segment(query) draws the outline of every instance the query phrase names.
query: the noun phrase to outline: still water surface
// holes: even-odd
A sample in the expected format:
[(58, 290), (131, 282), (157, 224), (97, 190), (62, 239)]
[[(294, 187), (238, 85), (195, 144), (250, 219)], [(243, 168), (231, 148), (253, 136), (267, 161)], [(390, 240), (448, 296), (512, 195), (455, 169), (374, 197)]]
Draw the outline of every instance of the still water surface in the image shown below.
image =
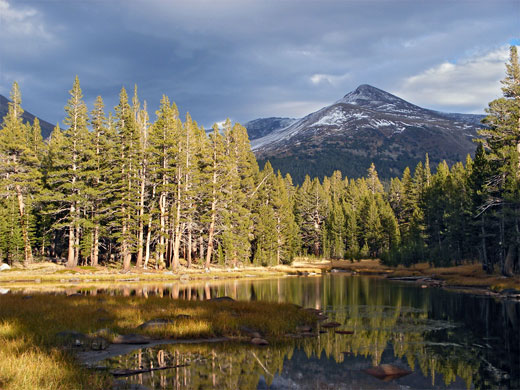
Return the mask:
[[(233, 343), (205, 345), (169, 345), (143, 349), (102, 362), (107, 367), (136, 369), (140, 367), (183, 366), (129, 377), (128, 382), (154, 389), (433, 389), (520, 389), (520, 303), (464, 294), (370, 277), (329, 274), (324, 276), (283, 278), (267, 280), (238, 280), (215, 284), (207, 283), (198, 285), (174, 284), (133, 289), (129, 287), (116, 290), (89, 290), (89, 294), (161, 295), (165, 298), (203, 299), (225, 295), (241, 300), (259, 300), (295, 303), (304, 307), (322, 309), (332, 320), (342, 324), (341, 329), (354, 331), (353, 335), (338, 335), (332, 330), (313, 338), (299, 339), (265, 347), (253, 347), (248, 344)], [(412, 374), (399, 378), (379, 379), (365, 373), (366, 369), (381, 364), (390, 364), (409, 369)]]

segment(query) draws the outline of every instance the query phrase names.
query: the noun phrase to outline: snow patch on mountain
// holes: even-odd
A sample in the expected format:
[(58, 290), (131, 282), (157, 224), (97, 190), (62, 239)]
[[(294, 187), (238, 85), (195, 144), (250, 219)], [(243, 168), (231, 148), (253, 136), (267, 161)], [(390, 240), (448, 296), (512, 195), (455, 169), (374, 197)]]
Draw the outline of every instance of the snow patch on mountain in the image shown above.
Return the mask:
[(450, 137), (459, 137), (464, 134), (464, 139), (476, 126), (479, 116), (459, 114), (447, 114), (419, 107), (389, 93), (368, 85), (361, 85), (355, 90), (347, 94), (343, 98), (332, 104), (293, 122), (284, 122), (287, 126), (277, 129), (262, 137), (252, 140), (251, 144), (254, 153), (267, 154), (276, 154), (278, 150), (289, 150), (298, 143), (302, 145), (306, 142), (314, 142), (319, 144), (338, 137), (348, 137), (343, 139), (353, 139), (358, 134), (363, 134), (370, 129), (380, 130), (380, 137), (389, 138), (402, 133), (407, 129), (417, 131), (438, 132)]

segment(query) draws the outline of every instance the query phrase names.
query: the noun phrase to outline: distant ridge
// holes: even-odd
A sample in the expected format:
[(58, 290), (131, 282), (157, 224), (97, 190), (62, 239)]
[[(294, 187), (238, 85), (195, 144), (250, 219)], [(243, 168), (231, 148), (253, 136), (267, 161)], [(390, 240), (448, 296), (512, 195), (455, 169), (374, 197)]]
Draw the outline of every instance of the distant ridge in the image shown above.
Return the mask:
[(300, 119), (292, 120), (284, 127), (277, 126), (272, 120), (263, 119), (248, 122), (244, 126), (253, 133), (251, 145), (261, 165), (269, 160), (275, 169), (279, 169), (284, 173), (290, 173), (296, 183), (302, 182), (306, 174), (320, 177), (331, 174), (335, 170), (340, 170), (349, 177), (354, 178), (364, 176), (371, 163), (375, 163), (380, 176), (387, 179), (401, 174), (406, 165), (413, 169), (419, 161), (423, 161), (427, 152), (433, 166), (445, 159), (450, 164), (465, 160), (466, 156), (474, 153), (476, 146), (472, 139), (477, 137), (483, 115), (444, 113), (419, 107), (385, 91), (369, 85), (363, 84), (334, 103)]
[[(51, 133), (55, 126), (48, 122), (38, 117), (40, 124), (43, 138), (45, 139), (49, 137)], [(0, 127), (4, 117), (8, 111), (8, 107), (9, 99), (0, 94)], [(22, 117), (24, 123), (29, 123), (32, 125), (36, 116), (25, 110)]]

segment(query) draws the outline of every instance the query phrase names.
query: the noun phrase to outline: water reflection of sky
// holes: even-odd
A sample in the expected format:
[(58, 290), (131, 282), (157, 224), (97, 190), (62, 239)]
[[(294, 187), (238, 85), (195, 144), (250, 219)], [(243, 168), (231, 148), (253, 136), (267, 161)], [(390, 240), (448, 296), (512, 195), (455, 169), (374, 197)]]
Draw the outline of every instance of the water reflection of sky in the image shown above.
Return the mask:
[[(149, 348), (105, 362), (108, 366), (130, 368), (159, 366), (168, 362), (183, 362), (189, 365), (174, 369), (156, 371), (129, 378), (131, 382), (154, 388), (194, 389), (205, 388), (228, 389), (270, 388), (277, 389), (355, 389), (364, 388), (385, 389), (468, 388), (511, 389), (520, 388), (519, 328), (520, 304), (506, 301), (498, 301), (485, 297), (454, 293), (438, 289), (420, 289), (413, 285), (360, 276), (328, 275), (322, 277), (232, 281), (191, 285), (181, 283), (157, 286), (124, 287), (116, 289), (95, 289), (83, 290), (83, 294), (116, 294), (145, 296), (156, 295), (165, 297), (196, 300), (225, 295), (242, 300), (284, 301), (324, 310), (331, 320), (341, 323), (341, 329), (354, 331), (354, 335), (338, 335), (331, 331), (314, 338), (307, 338), (261, 348), (254, 348), (246, 344), (199, 346), (168, 346)], [(410, 369), (413, 374), (384, 382), (365, 373), (364, 369), (381, 364), (391, 364)]]

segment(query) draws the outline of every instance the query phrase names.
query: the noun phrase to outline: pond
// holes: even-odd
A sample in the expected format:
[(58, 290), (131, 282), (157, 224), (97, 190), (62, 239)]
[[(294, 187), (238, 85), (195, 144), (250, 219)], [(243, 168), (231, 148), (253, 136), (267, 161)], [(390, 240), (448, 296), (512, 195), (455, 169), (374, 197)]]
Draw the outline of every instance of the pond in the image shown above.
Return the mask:
[[(293, 277), (264, 280), (238, 280), (216, 283), (189, 284), (183, 283), (135, 288), (84, 290), (83, 294), (160, 295), (165, 298), (202, 299), (225, 295), (240, 300), (261, 300), (293, 303), (306, 307), (320, 309), (333, 321), (339, 322), (342, 329), (354, 333), (341, 335), (330, 329), (316, 337), (291, 340), (258, 348), (244, 343), (169, 345), (146, 348), (101, 362), (100, 366), (128, 369), (174, 367), (126, 377), (127, 382), (153, 389), (414, 389), (520, 389), (520, 303), (449, 291), (371, 277), (329, 274), (321, 276)], [(373, 376), (367, 369), (385, 364), (409, 370), (411, 374), (403, 376)]]

